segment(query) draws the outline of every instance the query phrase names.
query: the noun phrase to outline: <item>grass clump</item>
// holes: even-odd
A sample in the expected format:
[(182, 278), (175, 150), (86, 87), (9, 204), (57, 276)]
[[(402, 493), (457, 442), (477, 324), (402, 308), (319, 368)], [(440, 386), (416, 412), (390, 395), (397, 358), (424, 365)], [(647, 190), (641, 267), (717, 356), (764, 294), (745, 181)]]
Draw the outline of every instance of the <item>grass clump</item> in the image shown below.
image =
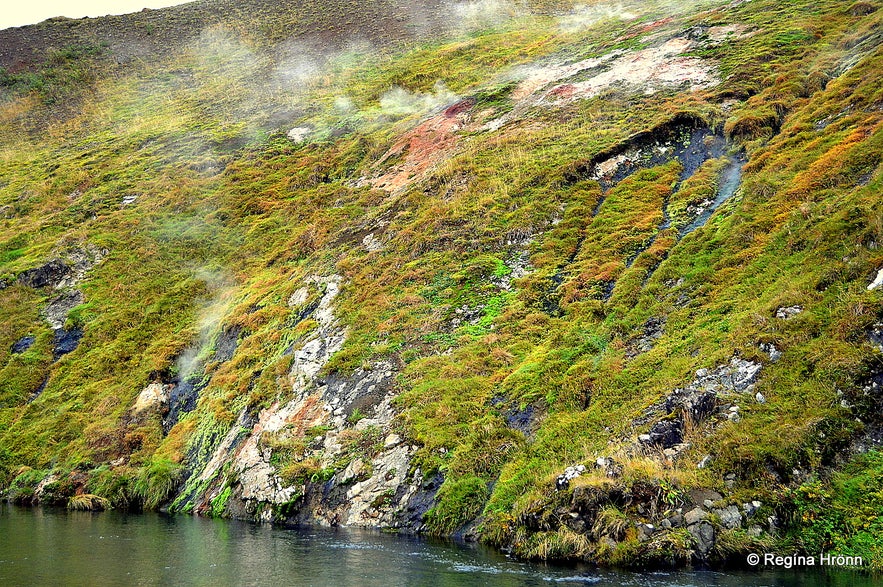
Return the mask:
[(181, 465), (166, 459), (155, 459), (139, 470), (132, 486), (133, 496), (142, 503), (144, 508), (150, 510), (156, 509), (173, 497), (183, 477), (183, 469)]
[(100, 496), (92, 494), (81, 494), (70, 497), (67, 506), (68, 510), (83, 511), (103, 511), (111, 508), (110, 500)]

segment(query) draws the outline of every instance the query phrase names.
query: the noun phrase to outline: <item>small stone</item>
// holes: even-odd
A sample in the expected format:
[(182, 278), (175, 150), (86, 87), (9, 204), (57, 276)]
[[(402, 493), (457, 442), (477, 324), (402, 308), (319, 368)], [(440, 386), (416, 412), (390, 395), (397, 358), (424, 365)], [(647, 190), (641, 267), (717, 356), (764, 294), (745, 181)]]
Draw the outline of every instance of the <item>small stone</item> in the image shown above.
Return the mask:
[(776, 318), (783, 319), (789, 319), (795, 316), (803, 311), (803, 307), (798, 305), (794, 305), (796, 306), (782, 307), (778, 308), (775, 314)]
[(705, 455), (697, 465), (698, 470), (699, 469), (703, 469), (709, 466), (709, 465), (712, 461), (712, 459), (711, 455)]
[(755, 399), (757, 403), (762, 404), (766, 403), (766, 399), (764, 395), (760, 392), (755, 393)]
[(781, 352), (774, 344), (770, 343), (761, 343), (759, 347), (762, 351), (768, 354), (771, 362), (776, 363), (781, 357)]
[(387, 436), (384, 441), (384, 448), (387, 449), (394, 447), (401, 443), (402, 439), (398, 434), (392, 433)]

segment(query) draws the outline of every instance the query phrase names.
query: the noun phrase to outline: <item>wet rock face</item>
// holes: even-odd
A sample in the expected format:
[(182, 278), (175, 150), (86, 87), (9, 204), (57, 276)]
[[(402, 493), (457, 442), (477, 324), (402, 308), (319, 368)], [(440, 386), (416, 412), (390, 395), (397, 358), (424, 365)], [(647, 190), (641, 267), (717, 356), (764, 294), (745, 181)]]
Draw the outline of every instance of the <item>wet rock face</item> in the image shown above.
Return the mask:
[(522, 409), (519, 405), (513, 405), (509, 404), (505, 396), (496, 396), (491, 400), (490, 405), (500, 411), (500, 415), (505, 419), (507, 426), (522, 433), (526, 436), (532, 436), (539, 426), (540, 410), (534, 405), (528, 405)]
[(225, 362), (231, 360), (238, 346), (238, 342), (242, 329), (240, 326), (233, 326), (223, 330), (218, 336), (215, 348), (214, 360), (220, 362)]
[(49, 286), (56, 288), (61, 287), (69, 277), (72, 272), (70, 267), (59, 259), (53, 259), (42, 266), (32, 269), (24, 271), (18, 275), (17, 280), (19, 284), (29, 287), (36, 288), (41, 288)]
[(24, 336), (16, 341), (11, 348), (11, 354), (18, 354), (26, 352), (33, 345), (35, 341), (35, 337), (31, 336)]
[(77, 348), (83, 335), (83, 331), (77, 327), (69, 330), (61, 329), (55, 331), (53, 339), (53, 356), (56, 361), (63, 356), (72, 352)]
[(649, 168), (677, 158), (683, 166), (682, 180), (692, 175), (706, 160), (720, 157), (725, 152), (726, 144), (724, 137), (707, 128), (703, 121), (686, 115), (679, 115), (670, 121), (651, 129), (632, 136), (628, 140), (600, 153), (576, 169), (572, 180), (587, 178), (598, 180), (605, 191), (640, 169)]
[(205, 385), (201, 381), (195, 382), (191, 379), (186, 380), (177, 380), (170, 385), (167, 385), (168, 405), (168, 410), (163, 419), (163, 429), (167, 434), (178, 421), (182, 415), (190, 412), (195, 409), (200, 390)]
[(109, 252), (88, 244), (64, 252), (61, 257), (53, 259), (41, 266), (21, 272), (17, 277), (17, 282), (22, 285), (34, 288), (52, 287), (54, 289), (61, 289), (77, 285), (84, 277), (87, 272), (102, 261)]

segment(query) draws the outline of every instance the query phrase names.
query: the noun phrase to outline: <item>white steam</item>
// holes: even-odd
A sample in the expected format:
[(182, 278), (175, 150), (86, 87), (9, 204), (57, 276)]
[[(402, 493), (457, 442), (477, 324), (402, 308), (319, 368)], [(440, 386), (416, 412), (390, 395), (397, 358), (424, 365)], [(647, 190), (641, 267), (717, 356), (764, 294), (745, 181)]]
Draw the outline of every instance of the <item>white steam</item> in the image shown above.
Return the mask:
[(472, 1), (454, 3), (450, 10), (453, 16), (453, 25), (455, 29), (465, 32), (500, 26), (509, 20), (525, 15), (526, 11), (513, 3), (506, 0), (474, 0)]
[(194, 278), (204, 283), (207, 291), (199, 313), (198, 332), (197, 341), (186, 349), (177, 359), (176, 366), (179, 379), (184, 381), (202, 368), (214, 336), (218, 331), (224, 318), (227, 314), (236, 290), (235, 282), (227, 273), (221, 270), (206, 268), (200, 268), (194, 271)]
[(392, 88), (380, 97), (380, 104), (383, 114), (396, 117), (406, 116), (412, 114), (428, 112), (444, 107), (458, 100), (458, 95), (449, 90), (443, 81), (439, 80), (435, 84), (432, 93), (411, 92), (398, 86)]
[(559, 27), (563, 32), (570, 33), (591, 27), (601, 21), (610, 19), (631, 20), (637, 18), (638, 14), (625, 9), (622, 4), (612, 5), (606, 4), (590, 5), (576, 5), (570, 13), (559, 17), (558, 22)]

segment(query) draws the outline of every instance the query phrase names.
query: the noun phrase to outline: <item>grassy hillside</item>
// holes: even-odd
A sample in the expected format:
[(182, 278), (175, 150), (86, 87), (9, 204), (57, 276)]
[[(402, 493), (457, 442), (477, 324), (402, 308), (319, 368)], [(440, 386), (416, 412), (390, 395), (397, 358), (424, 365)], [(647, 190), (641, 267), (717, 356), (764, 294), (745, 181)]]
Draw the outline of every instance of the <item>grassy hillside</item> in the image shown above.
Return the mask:
[[(392, 442), (409, 446), (406, 467), (387, 474), (423, 486), (431, 501), (415, 527), (423, 532), (474, 536), (531, 558), (579, 558), (620, 565), (731, 561), (760, 546), (861, 555), (875, 569), (883, 567), (879, 539), (883, 288), (868, 288), (883, 265), (881, 14), (875, 2), (752, 1), (684, 6), (656, 3), (527, 6), (494, 1), (444, 4), (288, 5), (233, 11), (223, 2), (204, 2), (128, 17), (48, 23), (1, 34), (21, 41), (0, 75), (0, 482), (18, 502), (66, 503), (72, 495), (96, 494), (117, 505), (278, 520), (304, 519), (323, 491), (369, 480)], [(307, 408), (303, 398), (389, 368), (390, 419), (381, 400), (348, 406), (344, 414)], [(253, 497), (232, 453), (253, 441), (285, 493), (284, 503)], [(339, 340), (317, 375), (299, 362), (315, 341)], [(401, 493), (394, 486), (368, 504), (382, 516), (395, 509)], [(106, 41), (107, 30), (127, 30), (124, 44)], [(283, 427), (267, 433), (273, 415), (285, 414)], [(737, 506), (738, 525), (727, 520), (728, 506)], [(708, 519), (684, 522), (698, 508)]]

